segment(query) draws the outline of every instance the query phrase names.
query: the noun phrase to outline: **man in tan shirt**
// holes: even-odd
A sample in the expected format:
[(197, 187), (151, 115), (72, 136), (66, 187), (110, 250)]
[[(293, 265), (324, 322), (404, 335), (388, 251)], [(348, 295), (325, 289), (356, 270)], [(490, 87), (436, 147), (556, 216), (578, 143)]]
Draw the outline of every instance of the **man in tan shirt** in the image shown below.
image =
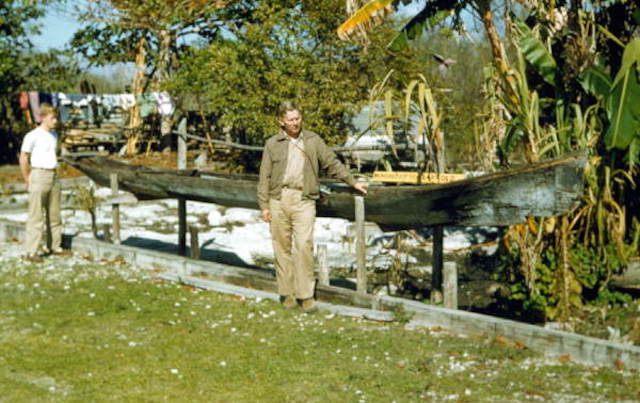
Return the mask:
[(278, 289), (283, 305), (287, 308), (293, 308), (300, 302), (303, 311), (312, 312), (316, 310), (314, 295), (315, 284), (313, 250), (313, 232), (316, 210), (315, 202), (319, 196), (319, 167), (325, 168), (330, 175), (345, 182), (366, 195), (367, 183), (357, 182), (332, 151), (316, 133), (302, 129), (302, 116), (300, 110), (294, 103), (287, 101), (280, 105), (278, 116), (281, 132), (268, 139), (263, 152), (258, 189), (258, 199), (263, 219), (270, 223), (275, 258), (276, 274)]

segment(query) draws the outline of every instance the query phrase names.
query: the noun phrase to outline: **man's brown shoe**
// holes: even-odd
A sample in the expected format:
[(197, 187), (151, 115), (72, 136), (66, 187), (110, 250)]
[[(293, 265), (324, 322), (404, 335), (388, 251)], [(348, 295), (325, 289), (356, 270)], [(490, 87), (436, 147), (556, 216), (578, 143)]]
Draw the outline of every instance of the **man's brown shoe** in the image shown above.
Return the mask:
[(302, 311), (305, 313), (312, 313), (317, 311), (318, 309), (316, 302), (313, 298), (307, 298), (309, 299), (304, 299), (301, 304)]
[(296, 307), (297, 303), (296, 299), (292, 296), (285, 296), (281, 297), (281, 302), (284, 308), (287, 309), (292, 309)]
[(54, 249), (51, 253), (52, 255), (59, 256), (70, 256), (72, 255), (72, 251), (60, 248), (58, 249)]
[(36, 254), (28, 254), (24, 256), (24, 260), (25, 260), (32, 263), (41, 263), (45, 260), (42, 257)]

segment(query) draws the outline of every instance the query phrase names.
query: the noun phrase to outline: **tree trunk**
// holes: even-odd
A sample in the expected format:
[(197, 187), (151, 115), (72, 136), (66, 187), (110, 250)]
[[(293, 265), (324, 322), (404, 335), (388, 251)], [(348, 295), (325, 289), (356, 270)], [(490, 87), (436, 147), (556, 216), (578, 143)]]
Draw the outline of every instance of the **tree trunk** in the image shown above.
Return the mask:
[[(168, 79), (170, 75), (172, 50), (175, 42), (175, 36), (173, 32), (164, 29), (159, 32), (160, 45), (157, 69), (158, 87), (161, 87)], [(161, 115), (160, 140), (160, 147), (163, 149), (170, 148), (171, 144), (171, 130), (173, 123), (173, 115)], [(159, 91), (161, 88), (157, 88)]]
[(506, 58), (505, 51), (492, 18), (493, 14), (490, 8), (490, 2), (487, 0), (480, 0), (477, 4), (486, 33), (491, 47), (494, 65), (500, 74), (504, 77), (508, 77), (508, 73), (509, 67)]
[[(138, 42), (135, 60), (136, 70), (132, 87), (133, 94), (136, 98), (142, 94), (144, 86), (146, 62), (146, 51), (145, 49), (146, 41), (143, 36)], [(137, 151), (137, 145), (139, 138), (142, 121), (140, 114), (140, 109), (136, 101), (130, 112), (130, 117), (129, 121), (130, 133), (127, 143), (126, 150), (127, 155), (134, 155)]]
[[(477, 4), (492, 51), (494, 65), (502, 78), (505, 85), (503, 89), (512, 105), (520, 105), (521, 101), (515, 89), (516, 85), (513, 76), (509, 74), (509, 67), (505, 52), (497, 30), (492, 18), (493, 14), (490, 7), (490, 0), (478, 0)], [(530, 133), (527, 133), (527, 142), (525, 145), (525, 157), (529, 163), (537, 162), (539, 158), (536, 144)]]

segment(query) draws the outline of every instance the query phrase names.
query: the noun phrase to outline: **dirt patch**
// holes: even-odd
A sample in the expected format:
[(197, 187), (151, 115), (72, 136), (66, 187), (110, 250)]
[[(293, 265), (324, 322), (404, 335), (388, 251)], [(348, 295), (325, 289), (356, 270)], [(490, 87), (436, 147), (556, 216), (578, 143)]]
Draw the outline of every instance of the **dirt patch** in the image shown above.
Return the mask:
[[(177, 156), (175, 152), (151, 152), (149, 153), (143, 153), (133, 156), (120, 157), (113, 155), (109, 158), (116, 160), (125, 161), (133, 165), (149, 166), (170, 169), (177, 169)], [(190, 160), (190, 154), (186, 160)]]
[[(0, 184), (17, 183), (23, 183), (23, 178), (20, 169), (19, 165), (2, 165), (0, 168)], [(83, 176), (84, 174), (71, 166), (63, 162), (60, 165), (58, 169), (58, 175), (62, 178), (73, 178)]]
[(20, 169), (18, 165), (2, 165), (0, 168), (0, 183), (4, 184), (7, 183), (19, 183), (23, 181), (22, 175)]
[[(176, 169), (177, 165), (177, 157), (175, 152), (165, 153), (157, 152), (153, 152), (148, 154), (141, 154), (130, 157), (120, 157), (113, 155), (108, 158), (126, 161), (134, 165), (150, 166), (171, 169)], [(17, 183), (22, 183), (23, 180), (19, 165), (16, 164), (12, 165), (0, 165), (0, 184)], [(72, 178), (84, 176), (83, 173), (65, 162), (61, 162), (58, 169), (58, 174), (60, 178)], [(198, 155), (189, 153), (188, 156), (188, 161), (192, 161)]]

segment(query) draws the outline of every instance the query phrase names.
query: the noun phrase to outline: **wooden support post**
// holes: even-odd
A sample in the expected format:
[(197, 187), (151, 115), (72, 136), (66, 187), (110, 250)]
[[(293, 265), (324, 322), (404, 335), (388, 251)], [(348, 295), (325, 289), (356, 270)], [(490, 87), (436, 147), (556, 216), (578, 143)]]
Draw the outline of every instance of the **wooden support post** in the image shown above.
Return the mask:
[(182, 256), (186, 255), (186, 232), (187, 228), (186, 221), (186, 200), (179, 197), (178, 202), (178, 222), (179, 226), (178, 231), (178, 254)]
[(433, 228), (433, 247), (431, 292), (431, 296), (430, 298), (431, 302), (437, 304), (442, 303), (443, 297), (442, 293), (443, 265), (443, 226), (438, 225)]
[(187, 121), (185, 116), (180, 122), (177, 130), (178, 136), (177, 143), (178, 141), (177, 163), (177, 167), (180, 171), (187, 168), (187, 147), (186, 143), (187, 125)]
[(444, 307), (451, 309), (458, 309), (457, 282), (457, 268), (455, 262), (445, 262), (443, 271), (444, 277), (444, 281), (443, 286), (444, 290)]
[(191, 225), (190, 227), (189, 225), (190, 239), (191, 259), (200, 259), (201, 253), (200, 255), (200, 250), (198, 236), (198, 230), (197, 226), (193, 225)]
[(361, 196), (355, 196), (355, 208), (356, 230), (356, 251), (357, 273), (357, 292), (366, 294), (367, 290), (366, 261), (365, 225), (365, 213), (364, 198)]
[(319, 284), (328, 286), (330, 283), (329, 269), (327, 257), (327, 243), (322, 243), (317, 246), (317, 254), (318, 270), (319, 276)]
[[(112, 206), (112, 240), (114, 244), (120, 244), (121, 240), (120, 231), (120, 219), (119, 204), (115, 202)], [(118, 187), (118, 175), (115, 173), (111, 173), (110, 178), (111, 192), (113, 197), (117, 197), (119, 192)]]

